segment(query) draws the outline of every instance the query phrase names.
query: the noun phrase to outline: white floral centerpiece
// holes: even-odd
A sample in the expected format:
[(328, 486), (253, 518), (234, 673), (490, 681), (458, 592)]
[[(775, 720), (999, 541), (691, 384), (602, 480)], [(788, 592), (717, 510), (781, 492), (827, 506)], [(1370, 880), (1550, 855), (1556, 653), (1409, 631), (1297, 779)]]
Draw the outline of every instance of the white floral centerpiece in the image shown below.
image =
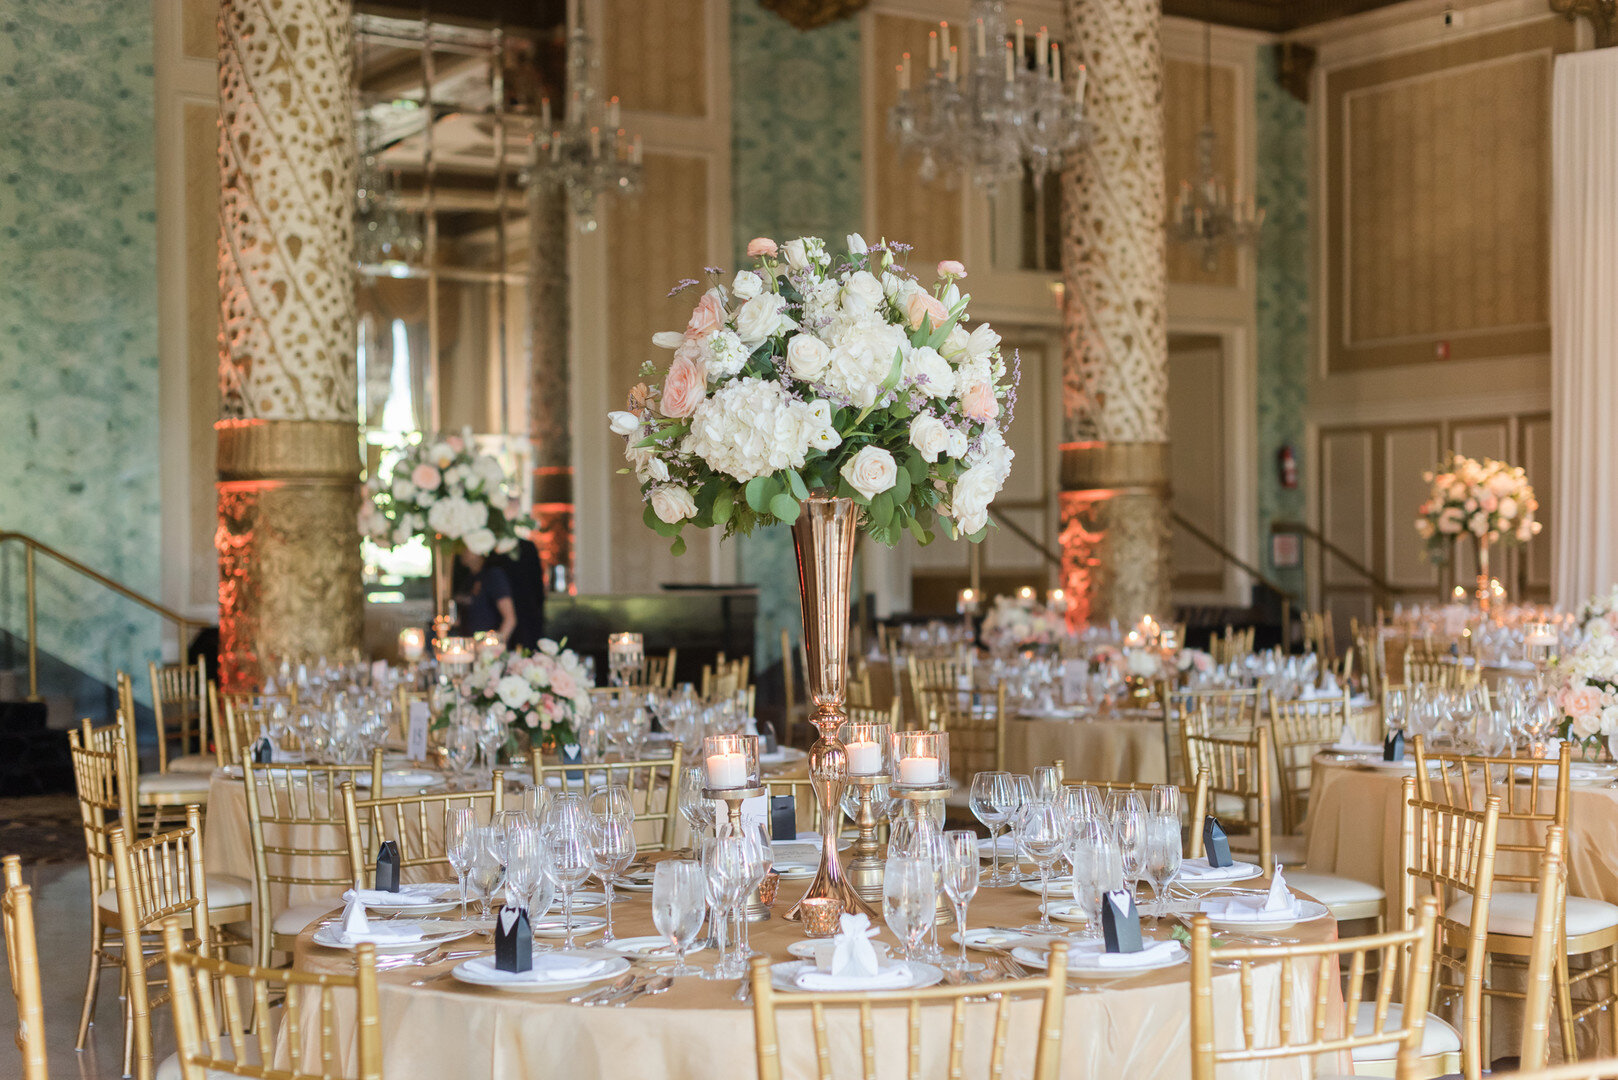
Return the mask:
[[(660, 386), (642, 383), (631, 392), (627, 409), (609, 414), (612, 430), (627, 439), (626, 455), (647, 504), (644, 522), (684, 551), (683, 527), (724, 527), (727, 536), (798, 518), (801, 504), (815, 491), (854, 500), (862, 528), (876, 541), (892, 546), (905, 531), (925, 545), (941, 523), (951, 536), (980, 540), (987, 530), (989, 504), (1005, 482), (1014, 456), (1002, 435), (1014, 407), (1017, 376), (1001, 354), (999, 335), (984, 322), (966, 329), (968, 297), (958, 287), (967, 270), (955, 261), (940, 262), (931, 288), (918, 283), (898, 260), (907, 247), (886, 242), (870, 247), (855, 233), (845, 254), (832, 255), (820, 238), (806, 237), (782, 244), (760, 237), (747, 246), (757, 264), (722, 284), (715, 269), (684, 330), (656, 334), (653, 342), (675, 353)], [(685, 280), (670, 295), (699, 284)], [(653, 380), (658, 372), (649, 364), (642, 375)]]
[(1554, 660), (1554, 668), (1558, 681), (1555, 700), (1563, 716), (1559, 732), (1562, 737), (1590, 744), (1599, 738), (1618, 735), (1618, 634), (1605, 618), (1596, 618), (1587, 625), (1582, 641), (1569, 653)]
[(1618, 631), (1618, 584), (1606, 593), (1595, 595), (1582, 606), (1576, 619), (1582, 632), (1589, 633), (1592, 623), (1599, 621), (1604, 622), (1610, 630)]
[[(1525, 543), (1540, 532), (1542, 526), (1534, 517), (1539, 504), (1522, 468), (1488, 458), (1479, 461), (1454, 452), (1437, 468), (1422, 475), (1431, 488), (1428, 498), (1419, 507), (1415, 527), (1426, 543), (1429, 560), (1442, 563), (1448, 559), (1451, 540), (1470, 535), (1484, 552), (1491, 543)], [(1485, 573), (1487, 559), (1480, 559)]]
[(516, 506), (517, 492), (496, 457), (476, 452), (469, 428), (461, 435), (440, 435), (403, 448), (385, 474), (380, 470), (367, 481), (368, 498), (360, 509), (359, 527), (362, 534), (383, 548), (395, 548), (419, 536), (432, 540), (464, 543), (468, 550), (480, 555), (510, 552), (534, 525)]
[(492, 712), (509, 729), (526, 733), (532, 745), (539, 746), (548, 735), (561, 747), (577, 743), (579, 726), (592, 710), (590, 690), (592, 683), (578, 656), (552, 639), (540, 640), (537, 651), (514, 650), (479, 660), (460, 685), (464, 700), (480, 713)]
[(981, 636), (984, 644), (992, 650), (1009, 651), (1056, 644), (1071, 636), (1065, 619), (1034, 599), (999, 595), (982, 623)]

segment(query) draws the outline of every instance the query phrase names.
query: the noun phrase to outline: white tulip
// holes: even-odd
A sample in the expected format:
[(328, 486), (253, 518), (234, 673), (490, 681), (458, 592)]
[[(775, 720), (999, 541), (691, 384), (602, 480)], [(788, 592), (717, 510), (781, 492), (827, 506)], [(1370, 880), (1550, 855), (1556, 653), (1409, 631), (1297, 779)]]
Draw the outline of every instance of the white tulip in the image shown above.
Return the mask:
[(640, 431), (641, 424), (640, 419), (636, 414), (626, 411), (610, 411), (608, 415), (610, 427), (614, 434), (627, 437)]

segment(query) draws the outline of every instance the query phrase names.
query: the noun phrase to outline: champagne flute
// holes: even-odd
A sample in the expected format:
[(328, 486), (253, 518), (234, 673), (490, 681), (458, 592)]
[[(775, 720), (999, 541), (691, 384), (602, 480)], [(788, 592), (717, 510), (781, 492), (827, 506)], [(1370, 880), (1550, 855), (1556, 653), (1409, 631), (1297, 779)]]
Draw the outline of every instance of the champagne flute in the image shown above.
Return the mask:
[(975, 774), (972, 781), (969, 804), (973, 814), (989, 831), (993, 863), (993, 869), (986, 883), (995, 887), (1014, 883), (1015, 875), (1002, 872), (998, 837), (1001, 827), (1007, 824), (1008, 815), (1004, 807), (1011, 797), (1005, 791), (1010, 782), (1010, 774), (1002, 771), (986, 771)]
[(445, 837), (446, 857), (457, 876), (461, 919), (466, 917), (468, 873), (471, 864), (473, 832), (476, 827), (475, 813), (471, 807), (449, 807), (445, 815)]
[(980, 970), (983, 965), (971, 962), (968, 958), (966, 948), (967, 918), (968, 906), (979, 888), (980, 866), (977, 836), (969, 830), (956, 830), (945, 833), (944, 891), (955, 909), (960, 952), (954, 967), (960, 972)]
[(677, 959), (675, 965), (662, 971), (665, 976), (677, 977), (698, 974), (700, 969), (687, 963), (686, 955), (700, 932), (707, 903), (705, 880), (702, 865), (692, 860), (669, 859), (657, 862), (653, 875), (652, 904), (654, 925), (660, 934), (667, 938), (675, 950)]

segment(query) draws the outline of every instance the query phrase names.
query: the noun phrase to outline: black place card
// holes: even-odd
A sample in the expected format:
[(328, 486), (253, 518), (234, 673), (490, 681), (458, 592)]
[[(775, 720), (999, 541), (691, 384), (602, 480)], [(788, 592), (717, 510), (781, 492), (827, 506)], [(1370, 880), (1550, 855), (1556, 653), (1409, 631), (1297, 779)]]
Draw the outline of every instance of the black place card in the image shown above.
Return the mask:
[(376, 861), (374, 888), (380, 891), (400, 892), (401, 859), (396, 841), (388, 840), (381, 845)]
[(794, 841), (797, 836), (797, 821), (794, 794), (770, 796), (770, 833), (772, 841)]
[(1395, 762), (1404, 760), (1405, 738), (1403, 731), (1399, 729), (1384, 741), (1383, 753), (1385, 762)]
[(274, 762), (274, 748), (268, 736), (262, 736), (253, 744), (253, 762), (257, 764), (269, 764)]
[(1203, 831), (1203, 844), (1205, 857), (1210, 867), (1227, 867), (1233, 865), (1228, 837), (1216, 816), (1210, 814), (1205, 816)]
[(1121, 889), (1103, 894), (1102, 919), (1105, 951), (1109, 953), (1129, 953), (1140, 952), (1143, 947), (1140, 919), (1134, 900), (1128, 890)]
[(533, 942), (530, 922), (526, 910), (511, 906), (502, 907), (495, 929), (495, 965), (498, 970), (506, 972), (523, 972), (532, 969), (533, 953)]

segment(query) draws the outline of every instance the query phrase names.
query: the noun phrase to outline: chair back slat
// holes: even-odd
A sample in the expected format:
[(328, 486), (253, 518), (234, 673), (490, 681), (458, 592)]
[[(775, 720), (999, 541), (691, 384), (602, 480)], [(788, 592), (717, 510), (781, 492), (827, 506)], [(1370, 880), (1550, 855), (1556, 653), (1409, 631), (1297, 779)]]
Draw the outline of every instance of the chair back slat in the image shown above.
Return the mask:
[(385, 840), (394, 840), (399, 848), (401, 873), (428, 868), (446, 872), (450, 867), (445, 848), (444, 821), (449, 808), (471, 807), (482, 825), (490, 823), (504, 808), (504, 773), (495, 770), (490, 789), (468, 792), (437, 792), (359, 799), (351, 781), (344, 781), (341, 786), (345, 829), (349, 856), (349, 880), (361, 881), (364, 887), (371, 887), (375, 877), (375, 849)]
[[(1418, 799), (1473, 810), (1481, 810), (1490, 796), (1500, 799), (1499, 821), (1505, 826), (1496, 847), (1497, 855), (1513, 856), (1503, 867), (1497, 857), (1494, 882), (1536, 886), (1540, 878), (1539, 864), (1545, 854), (1549, 827), (1567, 827), (1570, 801), (1571, 745), (1563, 741), (1557, 761), (1507, 756), (1492, 757), (1428, 752), (1422, 735), (1413, 739)], [(1546, 770), (1555, 768), (1555, 777), (1545, 777)]]
[(949, 733), (950, 770), (957, 782), (970, 785), (971, 777), (979, 771), (1004, 771), (1006, 735), (1006, 689), (1003, 681), (998, 683), (992, 693), (980, 693), (955, 687), (922, 687), (916, 694), (920, 727)]
[(531, 754), (534, 784), (549, 788), (549, 781), (556, 778), (559, 791), (577, 791), (587, 799), (595, 791), (615, 784), (625, 786), (629, 791), (634, 812), (637, 847), (640, 852), (666, 851), (675, 848), (675, 834), (679, 819), (679, 780), (684, 748), (676, 741), (668, 757), (591, 764), (586, 766), (564, 764), (546, 765), (538, 752)]
[(1183, 754), (1187, 769), (1208, 773), (1208, 804), (1232, 839), (1232, 850), (1244, 850), (1256, 855), (1260, 865), (1267, 869), (1272, 866), (1271, 817), (1272, 813), (1269, 758), (1269, 729), (1258, 725), (1243, 737), (1195, 734), (1188, 730), (1182, 732)]
[(195, 663), (162, 665), (152, 662), (148, 664), (159, 749), (159, 771), (166, 772), (168, 767), (170, 738), (178, 740), (179, 756), (191, 753), (212, 754), (207, 691), (208, 683), (203, 659), (199, 656)]
[(1338, 742), (1350, 719), (1349, 695), (1346, 689), (1341, 697), (1308, 701), (1278, 701), (1272, 691), (1268, 696), (1271, 732), (1277, 768), (1282, 830), (1289, 834), (1298, 832), (1305, 818), (1312, 777), (1313, 759), (1316, 753)]

